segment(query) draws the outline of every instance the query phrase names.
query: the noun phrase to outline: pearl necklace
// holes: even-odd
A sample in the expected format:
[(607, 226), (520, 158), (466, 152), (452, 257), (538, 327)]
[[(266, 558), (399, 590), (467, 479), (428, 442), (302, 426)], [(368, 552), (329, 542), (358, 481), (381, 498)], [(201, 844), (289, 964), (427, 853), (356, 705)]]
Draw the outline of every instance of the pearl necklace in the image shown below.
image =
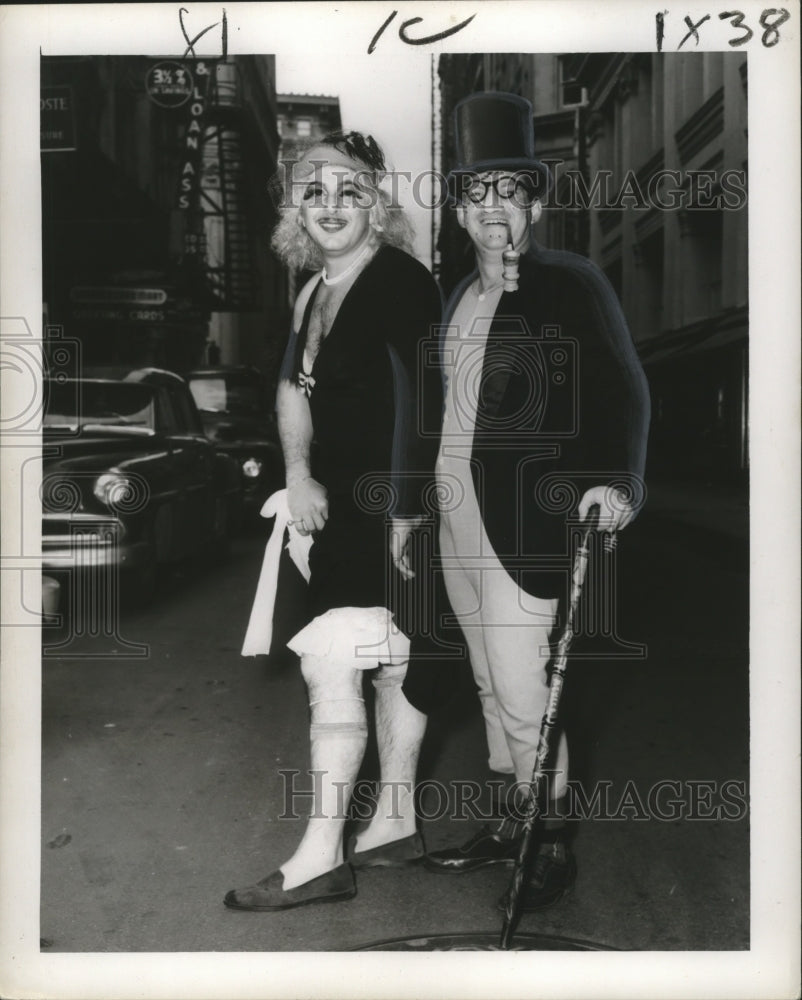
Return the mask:
[(322, 280), (325, 286), (330, 286), (337, 285), (346, 279), (358, 266), (364, 259), (371, 249), (370, 243), (363, 250), (344, 271), (330, 279), (325, 268), (322, 271)]

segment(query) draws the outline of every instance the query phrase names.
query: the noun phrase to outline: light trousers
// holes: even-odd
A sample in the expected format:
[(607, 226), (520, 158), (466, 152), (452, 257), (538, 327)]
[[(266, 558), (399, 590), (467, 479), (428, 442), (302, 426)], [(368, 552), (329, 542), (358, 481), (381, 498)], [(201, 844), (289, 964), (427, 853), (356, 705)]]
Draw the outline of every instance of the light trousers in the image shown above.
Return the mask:
[[(491, 770), (514, 775), (517, 782), (530, 782), (548, 693), (546, 667), (550, 658), (549, 637), (555, 623), (557, 599), (538, 599), (525, 593), (501, 565), (485, 531), (471, 475), (470, 461), (478, 401), (483, 397), (482, 378), (486, 341), (502, 292), (501, 286), (480, 297), (469, 290), (464, 294), (453, 315), (444, 344), (443, 367), (447, 385), (437, 476), (441, 506), (440, 550), (447, 593), (466, 640), (483, 710)], [(556, 772), (550, 786), (554, 798), (565, 792), (568, 762), (566, 738), (563, 733), (549, 766)]]
[[(547, 665), (550, 658), (549, 638), (555, 623), (558, 599), (540, 599), (526, 594), (502, 566), (491, 547), (479, 515), (478, 505), (471, 491), (456, 511), (442, 515), (440, 541), (445, 583), (449, 599), (464, 634), (481, 703), (489, 753), (489, 768), (502, 773), (514, 774), (517, 782), (531, 781), (542, 719), (548, 695)], [(555, 771), (551, 784), (552, 797), (564, 795), (568, 774), (568, 754), (565, 733), (561, 733), (549, 766)]]

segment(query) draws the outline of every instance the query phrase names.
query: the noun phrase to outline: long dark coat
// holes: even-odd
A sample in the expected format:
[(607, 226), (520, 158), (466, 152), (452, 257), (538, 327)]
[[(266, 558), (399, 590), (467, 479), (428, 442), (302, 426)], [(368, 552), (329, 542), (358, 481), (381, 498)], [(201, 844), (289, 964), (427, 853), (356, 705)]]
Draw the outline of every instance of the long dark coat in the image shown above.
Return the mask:
[[(487, 535), (502, 564), (526, 592), (542, 598), (564, 595), (567, 582), (569, 519), (583, 493), (592, 486), (619, 484), (640, 505), (650, 411), (648, 387), (617, 297), (602, 271), (590, 261), (573, 253), (547, 250), (536, 245), (519, 260), (519, 290), (501, 295), (488, 337), (484, 359), (471, 462), (474, 485)], [(443, 324), (446, 328), (465, 289), (478, 275), (475, 271), (455, 289), (446, 308)]]

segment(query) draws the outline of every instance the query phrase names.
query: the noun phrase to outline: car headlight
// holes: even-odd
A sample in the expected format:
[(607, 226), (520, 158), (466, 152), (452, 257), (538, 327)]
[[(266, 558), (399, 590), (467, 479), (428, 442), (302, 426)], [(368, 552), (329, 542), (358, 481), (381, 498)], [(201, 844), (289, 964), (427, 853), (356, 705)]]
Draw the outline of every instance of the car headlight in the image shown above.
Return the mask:
[(255, 458), (249, 458), (242, 463), (242, 470), (244, 475), (249, 478), (256, 478), (261, 474), (263, 462)]
[(103, 503), (115, 509), (124, 510), (134, 509), (141, 504), (140, 494), (142, 490), (139, 478), (133, 479), (120, 473), (107, 473), (99, 476), (94, 483), (93, 490), (95, 497)]

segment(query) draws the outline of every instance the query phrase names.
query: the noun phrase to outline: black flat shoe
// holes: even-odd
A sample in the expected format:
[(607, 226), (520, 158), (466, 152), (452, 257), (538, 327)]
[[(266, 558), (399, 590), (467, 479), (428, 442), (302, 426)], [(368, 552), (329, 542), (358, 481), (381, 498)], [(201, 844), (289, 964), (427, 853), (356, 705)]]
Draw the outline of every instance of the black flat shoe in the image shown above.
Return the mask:
[(352, 870), (347, 862), (336, 868), (300, 885), (287, 890), (283, 889), (284, 874), (279, 870), (273, 872), (254, 886), (239, 890), (231, 890), (225, 895), (224, 904), (230, 908), (249, 911), (277, 911), (314, 903), (335, 902), (353, 898), (357, 892)]
[[(542, 849), (535, 858), (530, 876), (524, 886), (521, 912), (526, 913), (536, 912), (558, 903), (573, 887), (578, 872), (574, 855), (560, 842), (546, 849)], [(505, 912), (508, 893), (505, 893), (498, 902), (497, 909)]]
[(350, 838), (348, 853), (351, 866), (356, 870), (374, 867), (402, 867), (419, 862), (425, 856), (425, 849), (421, 834), (416, 833), (364, 851), (355, 851), (356, 836)]
[(513, 866), (520, 844), (520, 838), (505, 839), (488, 827), (484, 827), (472, 838), (462, 846), (431, 852), (424, 857), (424, 864), (427, 869), (437, 872), (452, 872), (457, 873), (466, 872), (493, 865)]

